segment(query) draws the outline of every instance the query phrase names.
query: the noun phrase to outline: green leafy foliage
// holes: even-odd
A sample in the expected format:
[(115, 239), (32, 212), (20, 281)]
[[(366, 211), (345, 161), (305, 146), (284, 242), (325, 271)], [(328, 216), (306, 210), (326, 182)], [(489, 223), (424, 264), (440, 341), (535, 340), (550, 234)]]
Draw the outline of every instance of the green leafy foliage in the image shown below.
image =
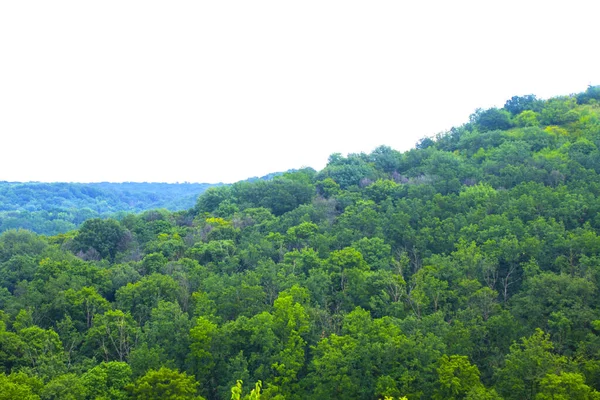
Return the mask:
[(197, 197), (207, 189), (216, 185), (189, 183), (172, 184), (162, 183), (80, 183), (0, 182), (0, 232), (12, 229), (26, 229), (43, 234), (55, 234), (67, 232), (76, 228), (87, 219), (111, 217), (123, 212), (140, 212), (151, 209), (164, 208), (174, 211), (187, 209), (193, 206)]
[(130, 393), (133, 399), (142, 400), (184, 400), (191, 399), (202, 400), (202, 397), (196, 395), (196, 388), (198, 384), (193, 378), (183, 373), (163, 367), (158, 370), (150, 370), (143, 376), (137, 379), (133, 384), (128, 387)]
[(0, 240), (0, 398), (47, 399), (309, 399), (597, 399), (600, 388), (600, 198), (600, 110), (595, 86), (583, 93), (541, 101), (532, 95), (511, 98), (502, 109), (477, 110), (465, 125), (420, 141), (416, 148), (402, 153), (382, 145), (370, 154), (333, 154), (323, 171), (305, 169), (257, 180), (210, 188), (188, 211), (151, 210), (104, 220), (90, 213), (77, 231), (46, 237), (23, 230), (6, 230)]

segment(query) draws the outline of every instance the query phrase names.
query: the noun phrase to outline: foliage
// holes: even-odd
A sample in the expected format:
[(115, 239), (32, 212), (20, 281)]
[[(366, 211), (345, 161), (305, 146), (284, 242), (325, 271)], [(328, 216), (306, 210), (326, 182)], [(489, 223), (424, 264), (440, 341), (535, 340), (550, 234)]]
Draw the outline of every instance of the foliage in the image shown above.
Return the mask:
[(179, 400), (194, 399), (201, 400), (202, 398), (196, 395), (196, 390), (197, 384), (192, 377), (187, 376), (186, 374), (163, 367), (158, 370), (150, 370), (143, 376), (137, 379), (134, 384), (129, 386), (128, 389), (133, 399), (144, 400)]
[[(29, 231), (8, 229), (0, 237), (0, 398), (47, 399), (149, 399), (153, 398), (268, 399), (344, 398), (349, 399), (596, 399), (600, 388), (600, 110), (595, 86), (583, 93), (544, 100), (531, 95), (511, 98), (502, 109), (477, 110), (467, 124), (421, 141), (416, 148), (401, 153), (383, 145), (369, 154), (333, 154), (324, 170), (305, 169), (207, 190), (188, 211), (151, 210), (105, 219), (79, 208), (81, 228), (55, 236), (40, 236)], [(34, 192), (19, 192), (36, 204)]]

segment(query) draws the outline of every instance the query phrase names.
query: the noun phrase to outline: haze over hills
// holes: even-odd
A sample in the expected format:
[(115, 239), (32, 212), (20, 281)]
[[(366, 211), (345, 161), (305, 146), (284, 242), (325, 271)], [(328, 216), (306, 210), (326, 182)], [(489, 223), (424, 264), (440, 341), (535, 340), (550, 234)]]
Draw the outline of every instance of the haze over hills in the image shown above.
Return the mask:
[[(96, 217), (116, 217), (124, 213), (139, 213), (147, 210), (163, 208), (172, 211), (184, 210), (193, 207), (199, 195), (210, 187), (224, 185), (220, 183), (187, 183), (127, 182), (118, 183), (106, 182), (93, 183), (37, 182), (12, 182), (0, 181), (0, 233), (9, 229), (27, 229), (37, 233), (52, 235), (75, 229), (85, 220)], [(277, 172), (260, 177), (249, 178), (247, 182), (263, 179), (270, 179), (282, 173)]]
[(584, 93), (541, 100), (532, 95), (512, 97), (502, 108), (478, 109), (466, 123), (437, 136), (421, 140), (415, 148), (402, 153), (384, 145), (369, 153), (333, 154), (322, 171), (306, 168), (262, 180), (208, 188), (187, 211), (150, 210), (113, 219), (88, 218), (76, 231), (47, 237), (22, 230), (9, 230), (0, 235), (0, 385), (4, 398), (43, 399), (64, 398), (159, 399), (168, 396), (183, 399), (350, 399), (476, 399), (505, 400), (600, 399), (600, 86), (590, 86)]

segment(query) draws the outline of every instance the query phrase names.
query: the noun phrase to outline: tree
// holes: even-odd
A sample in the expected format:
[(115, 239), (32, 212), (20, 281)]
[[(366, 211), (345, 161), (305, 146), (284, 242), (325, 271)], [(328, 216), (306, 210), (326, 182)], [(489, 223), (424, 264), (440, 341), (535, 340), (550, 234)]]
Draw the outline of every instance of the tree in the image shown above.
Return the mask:
[(194, 368), (196, 375), (200, 381), (200, 388), (206, 394), (210, 388), (209, 384), (213, 368), (215, 364), (215, 357), (213, 348), (215, 339), (217, 335), (217, 325), (205, 317), (202, 316), (197, 318), (195, 325), (190, 331), (190, 352), (194, 362)]
[(336, 196), (341, 193), (340, 185), (331, 178), (328, 177), (316, 183), (316, 189), (318, 194), (323, 197), (328, 199)]
[(578, 104), (587, 104), (594, 100), (599, 101), (600, 101), (600, 85), (592, 86), (594, 85), (589, 85), (585, 92), (577, 94), (576, 97)]
[(0, 373), (0, 400), (41, 400), (38, 394), (43, 384), (42, 381), (37, 378), (30, 377), (26, 374), (22, 372), (17, 373), (13, 373), (7, 376), (3, 373)]
[(510, 113), (504, 110), (496, 108), (491, 108), (486, 110), (478, 109), (470, 117), (471, 122), (477, 126), (481, 132), (496, 130), (505, 130), (511, 128)]
[(531, 95), (519, 96), (513, 96), (511, 99), (507, 100), (503, 108), (505, 110), (509, 112), (514, 116), (518, 115), (525, 111), (540, 111), (543, 103), (542, 101), (537, 99), (535, 95), (529, 94)]
[(25, 364), (39, 375), (51, 378), (65, 372), (65, 356), (62, 344), (58, 335), (55, 331), (42, 329), (37, 326), (31, 326), (21, 329), (17, 332), (19, 337), (23, 343), (23, 357)]
[(516, 116), (515, 121), (517, 126), (522, 127), (534, 127), (539, 126), (539, 123), (537, 115), (534, 111), (529, 110), (525, 110)]
[(231, 186), (219, 186), (217, 187), (212, 187), (205, 191), (198, 199), (194, 210), (196, 214), (211, 213), (224, 201), (230, 199), (232, 196)]
[(73, 400), (82, 400), (86, 399), (86, 388), (77, 375), (73, 373), (70, 373), (58, 376), (48, 382), (41, 391), (40, 395), (43, 400), (52, 400), (56, 399)]
[(236, 385), (231, 388), (231, 400), (260, 400), (261, 394), (262, 382), (260, 381), (256, 382), (255, 388), (246, 396), (242, 397), (242, 390), (243, 380), (237, 380)]
[(150, 253), (145, 256), (142, 261), (141, 266), (141, 271), (142, 275), (150, 275), (154, 273), (158, 273), (161, 272), (163, 267), (167, 264), (168, 260), (162, 253)]
[(447, 400), (464, 399), (471, 390), (482, 386), (480, 379), (480, 374), (477, 367), (471, 364), (466, 356), (454, 355), (450, 357), (444, 354), (439, 361), (439, 366), (437, 370), (439, 378), (439, 387), (435, 394), (434, 398), (439, 399)]
[(573, 110), (576, 105), (576, 99), (572, 97), (564, 96), (549, 99), (544, 105), (540, 113), (540, 122), (544, 125), (559, 125), (579, 120), (579, 115)]
[(314, 351), (314, 358), (311, 366), (314, 371), (313, 380), (313, 392), (314, 398), (329, 398), (360, 399), (361, 385), (367, 383), (361, 380), (362, 374), (354, 369), (352, 365), (359, 366), (354, 362), (359, 362), (353, 360), (356, 349), (359, 344), (356, 339), (346, 336), (338, 336), (334, 334), (320, 341)]
[(514, 300), (515, 308), (513, 314), (520, 318), (522, 322), (532, 328), (539, 327), (545, 327), (552, 336), (558, 349), (568, 354), (572, 352), (578, 342), (584, 339), (588, 331), (585, 327), (588, 321), (596, 319), (598, 314), (590, 308), (595, 300), (594, 294), (597, 290), (593, 282), (588, 279), (571, 276), (567, 274), (557, 274), (550, 272), (543, 272), (527, 279), (522, 290)]
[(67, 303), (69, 317), (77, 323), (77, 327), (80, 331), (91, 327), (93, 319), (96, 314), (101, 314), (110, 309), (110, 303), (97, 292), (96, 288), (87, 286), (77, 291), (68, 288), (65, 292), (65, 299)]
[(87, 333), (85, 345), (89, 351), (100, 356), (106, 361), (124, 361), (135, 346), (139, 336), (139, 329), (130, 313), (125, 313), (120, 310), (110, 310), (102, 314), (97, 314), (93, 320), (92, 326)]
[(510, 348), (510, 352), (505, 359), (505, 366), (497, 372), (497, 388), (501, 394), (507, 399), (525, 399), (530, 400), (535, 399), (540, 389), (540, 385), (543, 378), (548, 374), (552, 372), (560, 371), (560, 367), (565, 363), (565, 359), (552, 354), (553, 346), (548, 335), (538, 328), (533, 335), (527, 338), (522, 338), (520, 344), (514, 343)]
[[(8, 331), (6, 329), (6, 323), (0, 318), (0, 371), (6, 371), (10, 372), (13, 368), (13, 367), (26, 365), (23, 355), (25, 344), (17, 333)], [(0, 316), (4, 316), (4, 312), (0, 311)]]
[(333, 284), (330, 289), (332, 305), (335, 312), (343, 310), (351, 310), (354, 305), (367, 303), (365, 288), (364, 284), (369, 268), (361, 253), (352, 247), (347, 247), (343, 249), (331, 252), (329, 257), (326, 263), (331, 281)]
[(306, 339), (309, 328), (308, 315), (302, 305), (294, 298), (294, 294), (302, 297), (306, 302), (308, 294), (300, 288), (296, 286), (288, 291), (280, 293), (274, 304), (273, 316), (274, 332), (279, 341), (278, 349), (279, 353), (273, 357), (272, 366), (276, 373), (273, 382), (273, 386), (277, 386), (277, 389), (273, 388), (270, 393), (277, 393), (286, 398), (292, 398), (293, 394), (298, 392), (299, 376), (305, 365), (306, 351)]
[(437, 277), (439, 274), (435, 267), (431, 266), (427, 266), (419, 270), (413, 277), (412, 290), (408, 293), (407, 300), (413, 311), (417, 317), (421, 317), (423, 312), (437, 312), (449, 296), (448, 289), (448, 282)]
[(179, 286), (172, 277), (156, 273), (149, 276), (144, 277), (139, 281), (135, 283), (130, 283), (118, 290), (115, 297), (118, 305), (124, 310), (128, 310), (141, 327), (147, 321), (153, 308), (157, 307), (161, 300), (173, 302), (178, 300)]
[(117, 253), (126, 249), (127, 243), (130, 237), (127, 230), (121, 226), (119, 222), (113, 219), (108, 219), (104, 220), (96, 218), (85, 221), (79, 230), (73, 241), (73, 249), (83, 255), (88, 254), (93, 250), (102, 258), (107, 258), (113, 262)]
[(286, 241), (294, 248), (298, 249), (303, 248), (308, 246), (312, 238), (315, 236), (319, 229), (317, 225), (311, 222), (304, 222), (299, 225), (291, 227), (287, 230)]
[(534, 399), (539, 400), (595, 400), (600, 399), (600, 393), (594, 390), (585, 384), (583, 376), (579, 373), (563, 372), (559, 374), (551, 373), (545, 376), (540, 382), (540, 390)]
[(35, 256), (40, 254), (47, 248), (48, 244), (44, 238), (26, 230), (10, 230), (0, 234), (0, 262), (4, 262), (17, 255)]
[(243, 208), (256, 207), (263, 207), (268, 209), (276, 216), (281, 215), (311, 201), (315, 193), (315, 187), (304, 179), (292, 179), (288, 176), (277, 177), (270, 181), (240, 182), (233, 185), (232, 189), (238, 202)]
[(103, 362), (92, 368), (81, 376), (81, 381), (85, 389), (86, 399), (100, 399), (125, 400), (129, 398), (126, 388), (131, 382), (131, 369), (127, 363), (123, 362), (112, 361), (110, 362)]
[(187, 314), (183, 313), (177, 303), (163, 301), (159, 301), (158, 306), (152, 309), (150, 318), (143, 327), (143, 339), (151, 346), (157, 346), (163, 351), (164, 357), (162, 361), (172, 360), (179, 368), (184, 368), (189, 351), (190, 339), (190, 331), (192, 324)]
[(127, 388), (133, 399), (140, 400), (201, 400), (202, 398), (196, 394), (198, 384), (193, 377), (187, 376), (187, 374), (183, 373), (163, 367), (158, 370), (151, 370), (131, 384)]
[(354, 185), (358, 185), (362, 179), (373, 180), (376, 176), (376, 171), (374, 167), (366, 161), (366, 157), (360, 155), (352, 154), (345, 158), (338, 154), (334, 154), (330, 156), (328, 166), (317, 174), (316, 180), (323, 181), (327, 178), (330, 178), (339, 185), (341, 189), (346, 189)]

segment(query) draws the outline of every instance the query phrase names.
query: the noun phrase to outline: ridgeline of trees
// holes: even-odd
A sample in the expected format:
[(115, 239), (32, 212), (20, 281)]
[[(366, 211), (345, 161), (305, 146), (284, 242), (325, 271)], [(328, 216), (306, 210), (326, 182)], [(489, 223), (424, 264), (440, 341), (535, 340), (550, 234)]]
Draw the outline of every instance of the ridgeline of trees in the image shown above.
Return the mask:
[[(128, 213), (140, 213), (144, 211), (163, 208), (172, 211), (186, 210), (193, 207), (199, 195), (211, 187), (224, 185), (220, 183), (213, 184), (203, 183), (139, 183), (135, 182), (115, 183), (104, 182), (100, 183), (70, 183), (12, 182), (0, 181), (0, 232), (12, 229), (26, 229), (39, 234), (54, 235), (67, 232), (76, 229), (86, 220), (94, 218), (111, 218), (119, 219)], [(253, 182), (259, 180), (269, 180), (282, 173), (278, 172), (259, 177), (250, 178), (245, 182)]]
[(266, 180), (209, 188), (191, 209), (180, 211), (153, 210), (112, 219), (87, 219), (78, 230), (54, 236), (40, 236), (24, 230), (8, 230), (0, 239), (0, 399), (199, 399), (399, 399), (600, 399), (600, 86), (579, 94), (540, 101), (534, 95), (511, 98), (502, 109), (477, 110), (467, 124), (421, 142), (405, 154), (383, 146), (368, 154), (332, 155), (324, 170), (303, 169)]
[(192, 208), (198, 196), (210, 187), (216, 185), (203, 183), (183, 183), (179, 184), (157, 183), (77, 183), (7, 182), (0, 182), (0, 232), (12, 229), (26, 229), (40, 234), (53, 235), (76, 229), (87, 219), (96, 218), (118, 217), (126, 213), (139, 213), (147, 210), (163, 208), (174, 211)]

